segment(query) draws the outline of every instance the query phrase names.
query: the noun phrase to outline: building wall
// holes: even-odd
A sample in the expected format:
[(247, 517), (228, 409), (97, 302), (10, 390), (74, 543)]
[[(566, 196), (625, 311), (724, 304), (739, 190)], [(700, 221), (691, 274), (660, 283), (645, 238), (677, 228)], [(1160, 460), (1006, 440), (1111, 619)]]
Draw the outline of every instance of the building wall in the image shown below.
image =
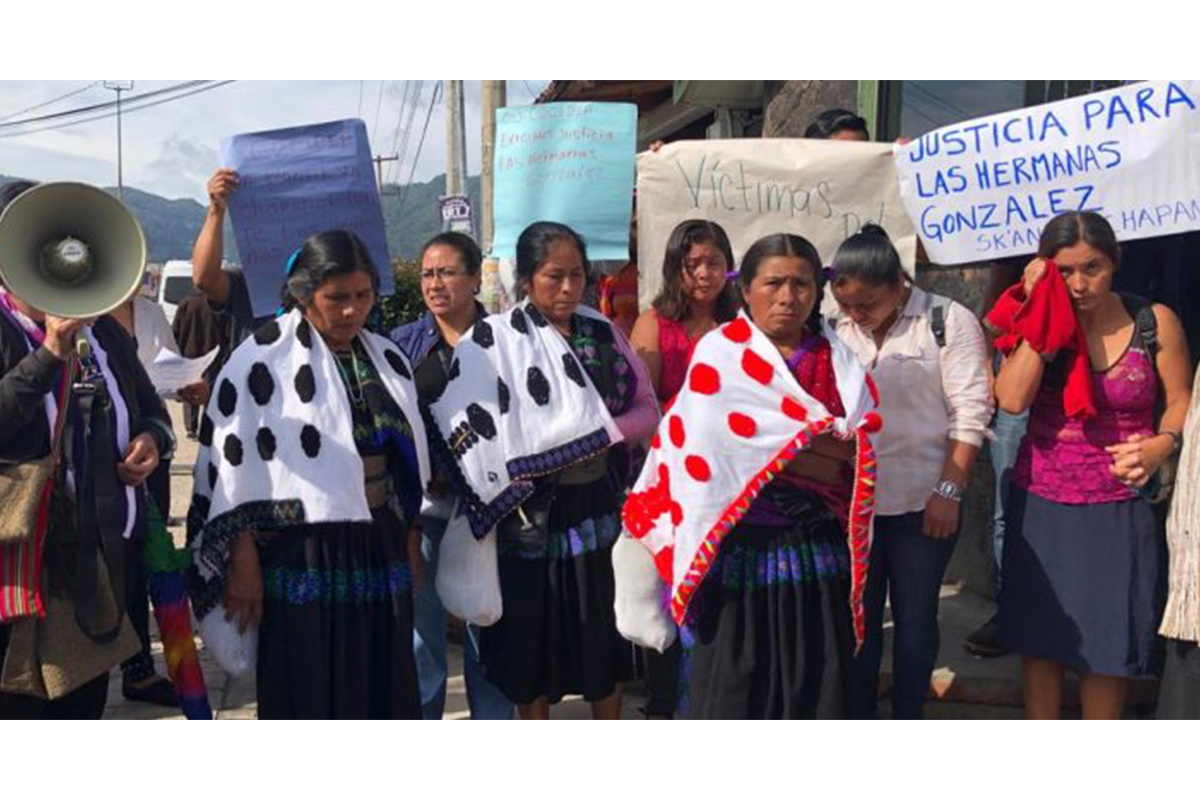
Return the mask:
[(834, 108), (857, 109), (857, 81), (851, 80), (828, 81), (816, 80), (790, 80), (773, 83), (768, 89), (776, 89), (766, 108), (762, 135), (767, 138), (788, 137), (801, 137), (811, 120), (822, 111)]

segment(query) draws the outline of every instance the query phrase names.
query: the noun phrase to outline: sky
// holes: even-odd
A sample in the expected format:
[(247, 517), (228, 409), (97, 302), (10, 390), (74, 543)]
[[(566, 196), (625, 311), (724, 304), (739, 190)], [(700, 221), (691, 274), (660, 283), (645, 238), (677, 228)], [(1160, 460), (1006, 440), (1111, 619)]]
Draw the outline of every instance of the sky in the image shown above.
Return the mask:
[[(230, 135), (361, 116), (371, 137), (372, 155), (391, 155), (398, 147), (396, 134), (406, 82), (410, 100), (416, 93), (418, 81), (242, 81), (122, 116), (123, 168), (124, 184), (170, 198), (192, 198), (206, 204), (205, 180), (219, 165), (219, 142)], [(108, 187), (117, 184), (117, 125), (114, 117), (56, 130), (0, 138), (0, 174), (43, 181), (74, 180)], [(445, 117), (440, 99), (430, 119), (429, 128), (414, 171), (413, 162), (436, 80), (423, 82), (403, 164), (384, 163), (385, 182), (406, 183), (411, 171), (414, 182), (424, 182), (445, 171)], [(91, 84), (93, 80), (70, 81), (0, 81), (0, 126), (25, 116), (35, 116), (111, 101), (115, 93), (97, 85), (63, 100), (7, 121), (3, 118)], [(479, 175), (481, 142), (481, 82), (465, 80), (466, 131), (469, 175)], [(527, 105), (550, 81), (508, 81), (508, 105)], [(135, 80), (133, 90), (124, 94), (123, 99), (180, 82)]]

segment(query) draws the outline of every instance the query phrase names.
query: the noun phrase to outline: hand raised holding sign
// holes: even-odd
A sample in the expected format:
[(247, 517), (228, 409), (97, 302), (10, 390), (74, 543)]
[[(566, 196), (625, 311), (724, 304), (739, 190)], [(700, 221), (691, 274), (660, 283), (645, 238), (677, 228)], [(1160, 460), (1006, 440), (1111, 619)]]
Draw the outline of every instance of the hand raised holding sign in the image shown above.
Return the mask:
[(224, 214), (227, 208), (229, 193), (238, 187), (238, 176), (234, 170), (227, 168), (220, 168), (212, 175), (207, 183), (207, 189), (212, 210), (220, 214)]

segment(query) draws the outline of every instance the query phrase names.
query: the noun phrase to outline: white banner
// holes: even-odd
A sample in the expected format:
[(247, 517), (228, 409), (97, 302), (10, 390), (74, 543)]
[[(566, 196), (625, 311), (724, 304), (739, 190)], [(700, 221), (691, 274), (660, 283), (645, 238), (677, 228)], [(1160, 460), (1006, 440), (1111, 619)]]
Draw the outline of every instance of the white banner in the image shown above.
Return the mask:
[(1120, 240), (1140, 239), (1200, 229), (1200, 81), (1141, 82), (1108, 91), (986, 117), (941, 128), (895, 150), (902, 198), (933, 263), (956, 264), (1034, 253), (1043, 224), (1059, 213), (1075, 210), (1094, 210), (1108, 218)]
[(889, 234), (910, 274), (914, 268), (916, 233), (900, 199), (891, 146), (886, 144), (790, 139), (690, 140), (666, 145), (658, 153), (642, 152), (637, 159), (639, 300), (643, 310), (653, 301), (662, 284), (662, 265), (668, 236), (677, 224), (689, 219), (706, 219), (720, 224), (730, 237), (736, 260), (760, 237), (780, 232), (800, 234), (814, 243), (823, 261), (828, 262), (842, 241), (869, 221), (881, 225)]

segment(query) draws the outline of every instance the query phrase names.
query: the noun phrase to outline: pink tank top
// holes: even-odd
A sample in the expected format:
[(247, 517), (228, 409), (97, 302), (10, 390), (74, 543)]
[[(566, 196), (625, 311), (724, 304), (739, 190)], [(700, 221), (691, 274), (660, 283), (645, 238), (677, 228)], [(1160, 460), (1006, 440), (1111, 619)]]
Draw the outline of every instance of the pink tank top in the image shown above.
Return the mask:
[(1124, 441), (1132, 434), (1152, 434), (1158, 387), (1156, 370), (1143, 348), (1136, 329), (1132, 342), (1120, 359), (1106, 371), (1091, 371), (1091, 385), (1097, 413), (1087, 420), (1068, 419), (1063, 411), (1062, 388), (1049, 388), (1044, 381), (1032, 407), (1026, 436), (1021, 445), (1011, 479), (1015, 484), (1045, 499), (1064, 504), (1093, 504), (1128, 500), (1136, 495), (1109, 473), (1112, 458), (1104, 448)]
[(657, 317), (659, 328), (659, 347), (661, 360), (658, 399), (661, 404), (669, 402), (682, 387), (693, 352), (700, 337), (689, 339), (685, 324), (660, 315)]

